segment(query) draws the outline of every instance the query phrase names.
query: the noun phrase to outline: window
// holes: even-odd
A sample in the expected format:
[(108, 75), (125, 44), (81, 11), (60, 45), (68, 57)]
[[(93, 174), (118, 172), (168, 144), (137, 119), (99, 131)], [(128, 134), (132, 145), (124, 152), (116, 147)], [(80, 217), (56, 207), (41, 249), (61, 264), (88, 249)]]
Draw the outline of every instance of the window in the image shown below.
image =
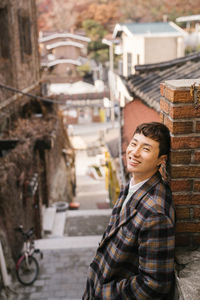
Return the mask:
[(127, 74), (128, 76), (131, 75), (132, 71), (132, 54), (131, 53), (127, 53)]
[(10, 43), (8, 21), (8, 11), (7, 7), (3, 7), (5, 8), (0, 8), (0, 26), (1, 30), (0, 39), (0, 57), (5, 58), (9, 58), (10, 56)]
[(18, 12), (19, 36), (20, 38), (21, 58), (21, 60), (24, 61), (25, 55), (31, 55), (32, 53), (31, 33), (31, 25), (29, 17), (22, 15), (20, 9)]

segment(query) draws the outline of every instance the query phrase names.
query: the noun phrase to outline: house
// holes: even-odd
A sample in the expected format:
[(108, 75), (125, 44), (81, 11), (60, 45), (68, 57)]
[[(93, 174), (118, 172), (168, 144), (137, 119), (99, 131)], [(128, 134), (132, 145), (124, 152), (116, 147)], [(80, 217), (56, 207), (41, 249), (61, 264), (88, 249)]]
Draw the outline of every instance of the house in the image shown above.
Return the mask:
[[(44, 232), (43, 221), (43, 212), (57, 201), (73, 202), (75, 174), (73, 150), (71, 146), (61, 118), (58, 113), (55, 99), (50, 98), (42, 93), (44, 85), (40, 77), (40, 60), (38, 48), (38, 38), (35, 0), (10, 1), (0, 0), (0, 24), (1, 28), (0, 41), (0, 58), (1, 62), (0, 73), (0, 174), (1, 181), (0, 196), (0, 241), (3, 248), (3, 253), (7, 253), (6, 264), (8, 270), (13, 270), (12, 258), (16, 259), (22, 246), (21, 241), (13, 229), (22, 224), (26, 230), (34, 226), (37, 239), (42, 237)], [(2, 292), (1, 287), (0, 298)]]
[[(41, 64), (44, 69), (51, 73), (52, 81), (61, 82), (64, 80), (66, 83), (66, 80), (77, 76), (76, 67), (84, 64), (87, 60), (87, 46), (91, 39), (83, 35), (66, 32), (45, 32), (40, 34), (39, 43), (40, 47), (41, 59)], [(57, 79), (59, 76), (60, 80)]]
[[(122, 113), (122, 154), (124, 159), (125, 150), (131, 138), (133, 132), (138, 125), (143, 122), (160, 121), (160, 84), (166, 80), (185, 79), (199, 78), (200, 74), (200, 53), (198, 52), (193, 54), (180, 58), (159, 63), (141, 65), (135, 66), (135, 73), (127, 78), (116, 75), (117, 91), (115, 97), (119, 100), (121, 107)], [(125, 166), (125, 159), (124, 164)]]
[(120, 63), (120, 73), (124, 76), (128, 76), (134, 73), (134, 69), (135, 65), (144, 64), (156, 63), (168, 60), (175, 59), (184, 55), (184, 37), (187, 33), (174, 23), (172, 22), (157, 22), (153, 23), (128, 23), (116, 24), (113, 33), (113, 38), (115, 39), (119, 38), (120, 42), (116, 49), (118, 54), (120, 53), (119, 48), (121, 48), (122, 61)]
[(83, 81), (78, 81), (74, 83), (55, 83), (50, 85), (50, 92), (63, 102), (63, 105), (60, 105), (60, 109), (63, 117), (63, 121), (66, 126), (70, 124), (79, 124), (97, 122), (105, 122), (105, 114), (107, 109), (105, 103), (109, 96), (109, 92), (104, 86), (103, 81), (95, 81), (95, 85), (93, 85)]
[[(71, 49), (76, 47), (82, 49), (77, 53), (77, 57), (81, 54), (81, 50), (83, 55), (87, 55), (87, 45), (90, 41), (90, 38), (80, 34), (75, 34), (67, 32), (41, 32), (40, 34), (39, 43), (41, 51), (41, 55), (44, 56), (48, 54), (49, 54), (50, 50), (54, 48), (53, 45), (56, 47), (61, 47), (66, 46), (65, 49), (59, 50), (60, 52), (61, 50), (61, 54), (57, 54), (56, 57), (64, 56), (66, 58), (72, 58), (70, 53), (66, 53), (66, 49), (67, 51), (70, 49), (72, 50), (68, 52), (76, 51), (75, 52), (75, 54), (78, 49)], [(68, 57), (66, 56), (69, 55)]]

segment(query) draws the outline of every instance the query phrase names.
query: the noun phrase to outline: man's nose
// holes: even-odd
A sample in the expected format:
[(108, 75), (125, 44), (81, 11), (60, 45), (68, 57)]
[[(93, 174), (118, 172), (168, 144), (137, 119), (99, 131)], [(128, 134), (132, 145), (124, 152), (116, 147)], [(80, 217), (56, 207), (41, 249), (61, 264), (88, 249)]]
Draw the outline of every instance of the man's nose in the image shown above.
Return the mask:
[(133, 155), (138, 157), (140, 154), (140, 148), (139, 147), (135, 147), (133, 151)]

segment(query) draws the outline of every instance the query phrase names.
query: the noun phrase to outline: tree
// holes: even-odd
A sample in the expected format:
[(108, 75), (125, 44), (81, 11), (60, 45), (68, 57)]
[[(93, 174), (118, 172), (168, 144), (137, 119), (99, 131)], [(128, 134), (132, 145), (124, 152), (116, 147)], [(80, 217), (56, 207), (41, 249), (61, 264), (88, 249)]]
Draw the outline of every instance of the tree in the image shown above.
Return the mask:
[(84, 21), (90, 19), (95, 21), (103, 26), (106, 30), (111, 31), (116, 22), (118, 22), (120, 17), (119, 0), (107, 0), (103, 1), (95, 1), (87, 5), (87, 8), (81, 12), (81, 13), (78, 17), (76, 23), (76, 27), (79, 28)]
[(104, 44), (102, 42), (103, 37), (105, 36), (107, 32), (102, 25), (97, 22), (94, 20), (89, 19), (84, 21), (83, 20), (82, 26), (87, 36), (91, 37), (91, 41), (88, 45), (88, 50), (90, 58), (94, 59), (97, 62), (102, 62), (108, 61), (108, 47)]

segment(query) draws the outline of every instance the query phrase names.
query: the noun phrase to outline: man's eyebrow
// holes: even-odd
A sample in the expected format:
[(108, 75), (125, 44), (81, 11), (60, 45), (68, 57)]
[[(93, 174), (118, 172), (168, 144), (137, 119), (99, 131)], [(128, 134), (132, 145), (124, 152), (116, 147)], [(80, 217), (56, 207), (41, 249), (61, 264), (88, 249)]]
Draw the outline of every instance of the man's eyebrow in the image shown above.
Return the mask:
[(152, 148), (152, 145), (151, 145), (147, 143), (142, 144), (145, 146), (148, 146)]
[[(151, 147), (152, 149), (152, 145), (147, 143), (144, 143), (141, 145)], [(130, 141), (134, 141), (138, 142), (137, 138), (133, 137), (134, 138)]]

